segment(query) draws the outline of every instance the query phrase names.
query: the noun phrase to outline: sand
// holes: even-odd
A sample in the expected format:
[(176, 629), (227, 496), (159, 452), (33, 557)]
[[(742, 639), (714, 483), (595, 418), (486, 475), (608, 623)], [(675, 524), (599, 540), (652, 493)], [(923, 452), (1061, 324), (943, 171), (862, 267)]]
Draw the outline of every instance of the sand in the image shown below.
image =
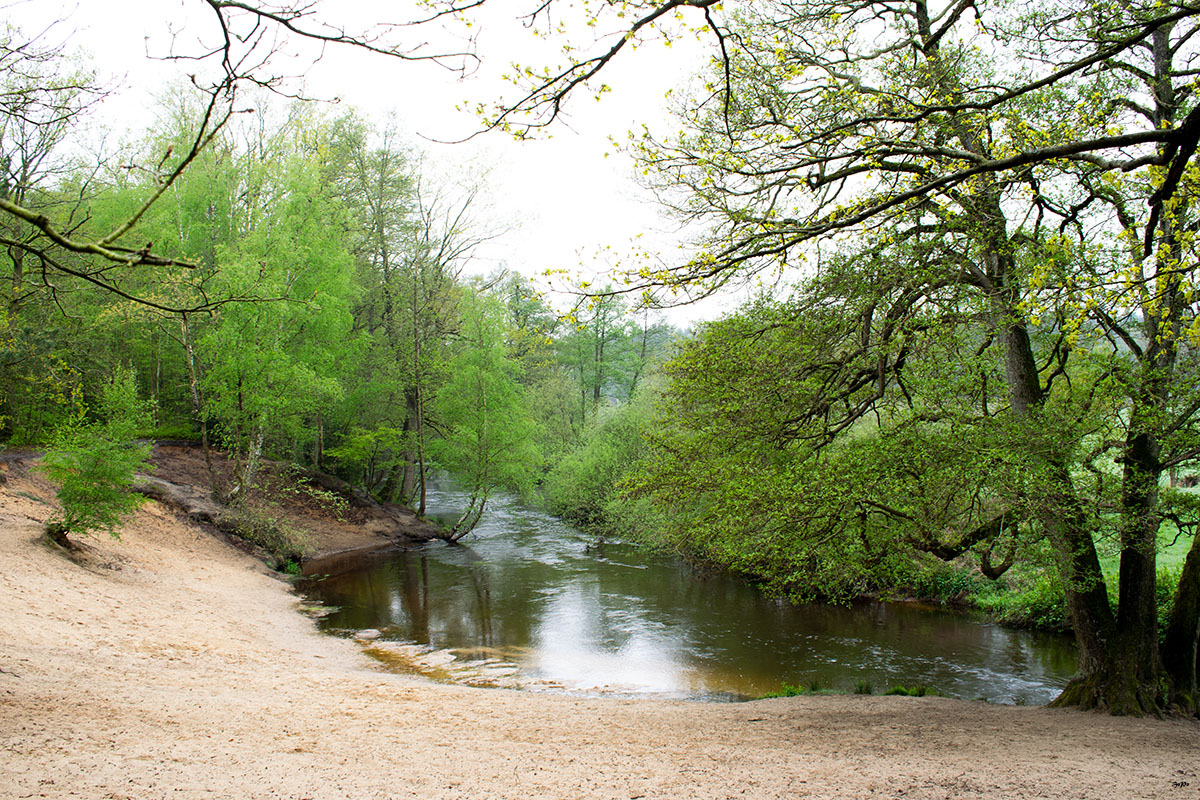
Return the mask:
[(353, 642), (319, 634), (288, 587), (257, 561), (153, 502), (135, 516), (120, 541), (96, 538), (75, 561), (40, 535), (51, 507), (30, 497), (53, 497), (45, 482), (13, 474), (0, 490), (0, 798), (205, 798), (242, 799), (509, 798), (1200, 798), (1200, 725), (1193, 721), (1116, 719), (1084, 712), (1001, 706), (942, 698), (819, 696), (730, 704), (600, 699), (446, 685), (384, 671)]

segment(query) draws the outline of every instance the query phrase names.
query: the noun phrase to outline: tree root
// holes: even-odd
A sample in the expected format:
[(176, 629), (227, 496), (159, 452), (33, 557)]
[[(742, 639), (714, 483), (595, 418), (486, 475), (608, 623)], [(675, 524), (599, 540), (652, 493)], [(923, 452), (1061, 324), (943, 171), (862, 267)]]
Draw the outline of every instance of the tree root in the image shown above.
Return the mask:
[(1143, 684), (1130, 680), (1104, 680), (1102, 676), (1094, 674), (1073, 679), (1058, 697), (1048, 705), (1058, 708), (1076, 708), (1087, 711), (1094, 710), (1117, 716), (1142, 717), (1146, 716), (1163, 717), (1167, 710), (1165, 702), (1157, 686)]

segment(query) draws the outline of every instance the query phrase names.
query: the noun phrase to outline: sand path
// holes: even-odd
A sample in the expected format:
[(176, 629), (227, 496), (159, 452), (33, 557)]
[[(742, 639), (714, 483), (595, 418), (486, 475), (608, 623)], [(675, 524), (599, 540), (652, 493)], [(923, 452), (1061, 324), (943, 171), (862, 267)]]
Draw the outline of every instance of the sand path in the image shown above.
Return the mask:
[(353, 642), (319, 635), (286, 586), (253, 560), (151, 503), (117, 541), (94, 539), (82, 565), (42, 541), (39, 526), (51, 509), (31, 498), (48, 488), (26, 478), (0, 487), (0, 798), (202, 798), (243, 799), (508, 798), (1200, 798), (1200, 725), (1193, 722), (1115, 719), (1089, 714), (934, 698), (832, 696), (721, 704), (591, 699), (441, 685), (379, 671)]

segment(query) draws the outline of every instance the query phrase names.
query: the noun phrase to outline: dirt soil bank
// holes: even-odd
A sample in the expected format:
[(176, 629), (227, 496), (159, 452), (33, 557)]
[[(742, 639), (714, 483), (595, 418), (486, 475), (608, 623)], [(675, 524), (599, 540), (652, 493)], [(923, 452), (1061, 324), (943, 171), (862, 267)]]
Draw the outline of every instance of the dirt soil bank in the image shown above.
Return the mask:
[(43, 540), (40, 527), (51, 507), (32, 498), (53, 496), (45, 482), (12, 474), (0, 490), (0, 798), (191, 799), (548, 798), (1200, 798), (1200, 726), (1192, 722), (1119, 719), (1068, 711), (996, 706), (950, 699), (846, 696), (794, 698), (731, 704), (588, 699), (440, 685), (380, 671), (352, 642), (319, 635), (285, 585), (253, 559), (154, 503), (138, 514), (120, 542), (94, 538), (77, 563)]

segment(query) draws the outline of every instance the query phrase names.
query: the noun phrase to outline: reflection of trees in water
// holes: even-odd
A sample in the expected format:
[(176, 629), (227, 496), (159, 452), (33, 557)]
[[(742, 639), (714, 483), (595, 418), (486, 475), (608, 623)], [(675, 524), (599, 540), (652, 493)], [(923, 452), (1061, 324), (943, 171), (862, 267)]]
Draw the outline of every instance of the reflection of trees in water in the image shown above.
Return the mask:
[(410, 635), (414, 641), (421, 643), (429, 643), (429, 595), (428, 562), (427, 556), (422, 554), (419, 559), (407, 555), (403, 560), (404, 578), (402, 582), (404, 601), (410, 620)]
[[(846, 689), (862, 678), (880, 687), (923, 682), (964, 696), (993, 695), (1004, 686), (1028, 692), (1027, 684), (1071, 674), (1074, 655), (1058, 636), (1037, 636), (979, 625), (976, 620), (909, 605), (865, 603), (842, 607), (794, 605), (767, 597), (727, 574), (697, 572), (680, 563), (610, 542), (587, 552), (570, 530), (539, 523), (536, 530), (522, 527), (518, 518), (505, 530), (467, 545), (447, 546), (440, 543), (392, 555), (360, 571), (320, 584), (328, 602), (344, 609), (328, 623), (338, 627), (391, 627), (390, 635), (439, 648), (475, 650), (477, 656), (510, 654), (536, 643), (548, 621), (612, 654), (629, 645), (628, 656), (670, 652), (670, 661), (706, 675), (727, 675), (706, 687), (748, 687), (749, 694), (775, 688), (782, 679), (791, 682), (814, 680)], [(1033, 693), (1027, 699), (1038, 703), (1049, 698)], [(563, 609), (565, 600), (574, 600), (579, 608)], [(337, 584), (337, 597), (325, 592)]]
[[(455, 559), (449, 562), (443, 559), (431, 558), (428, 552), (407, 552), (396, 558), (387, 574), (381, 577), (388, 595), (384, 604), (394, 610), (401, 610), (405, 618), (405, 635), (415, 642), (436, 647), (494, 646), (499, 639), (490, 586), (490, 577), (481, 555), (460, 544), (454, 546)], [(372, 574), (368, 580), (373, 581), (377, 577)]]
[(473, 616), (478, 635), (476, 641), (479, 646), (488, 647), (495, 647), (497, 643), (488, 573), (484, 566), (484, 558), (468, 546), (458, 544), (457, 546), (466, 557), (465, 569), (472, 588), (476, 612)]

